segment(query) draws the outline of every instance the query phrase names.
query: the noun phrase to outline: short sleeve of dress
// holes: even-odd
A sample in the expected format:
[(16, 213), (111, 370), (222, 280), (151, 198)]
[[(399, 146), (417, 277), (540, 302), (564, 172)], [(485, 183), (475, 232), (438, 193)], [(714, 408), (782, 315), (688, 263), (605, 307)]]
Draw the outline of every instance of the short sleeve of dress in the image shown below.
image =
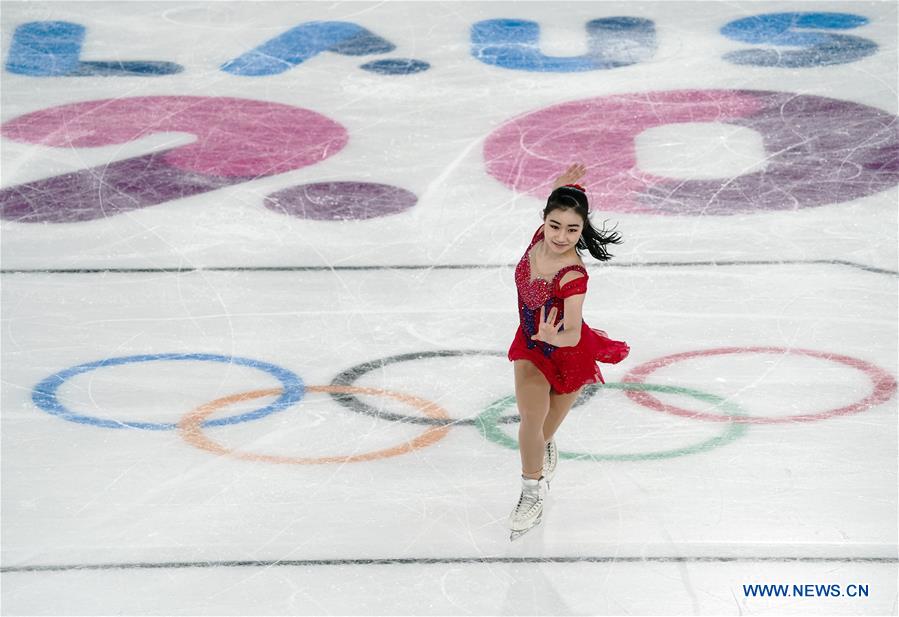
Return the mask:
[[(574, 271), (579, 272), (583, 275), (563, 285), (560, 285), (556, 294), (560, 298), (566, 298), (572, 296), (586, 293), (587, 287), (588, 276), (585, 270), (578, 266), (572, 266), (569, 271)], [(558, 280), (561, 280), (561, 275)]]

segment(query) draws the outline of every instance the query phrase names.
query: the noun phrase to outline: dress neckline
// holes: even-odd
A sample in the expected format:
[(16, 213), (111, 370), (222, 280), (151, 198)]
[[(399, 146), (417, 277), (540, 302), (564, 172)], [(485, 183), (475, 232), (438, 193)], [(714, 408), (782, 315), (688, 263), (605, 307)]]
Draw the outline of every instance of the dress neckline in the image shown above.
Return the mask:
[(563, 266), (557, 270), (551, 279), (547, 279), (539, 275), (532, 277), (533, 268), (531, 262), (531, 252), (538, 243), (544, 241), (544, 237), (542, 235), (527, 249), (525, 256), (525, 261), (527, 265), (528, 273), (528, 284), (530, 285), (539, 280), (549, 283), (554, 282), (559, 275), (564, 271), (571, 268), (579, 268), (583, 269), (583, 266), (579, 264), (570, 264), (566, 266)]

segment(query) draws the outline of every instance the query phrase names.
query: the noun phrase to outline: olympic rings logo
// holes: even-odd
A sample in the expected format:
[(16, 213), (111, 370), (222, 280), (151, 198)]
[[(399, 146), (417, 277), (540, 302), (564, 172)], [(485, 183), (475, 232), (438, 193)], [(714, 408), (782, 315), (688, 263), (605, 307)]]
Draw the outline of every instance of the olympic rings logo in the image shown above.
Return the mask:
[[(506, 357), (502, 352), (479, 350), (439, 350), (397, 355), (359, 364), (338, 374), (329, 385), (309, 386), (294, 372), (270, 363), (246, 358), (212, 354), (155, 354), (115, 357), (78, 365), (50, 375), (33, 387), (32, 400), (39, 409), (68, 421), (113, 429), (125, 428), (156, 431), (175, 430), (187, 444), (215, 454), (255, 462), (303, 465), (371, 461), (400, 455), (432, 445), (443, 439), (453, 426), (472, 426), (488, 441), (510, 449), (518, 449), (517, 440), (502, 430), (501, 425), (518, 422), (518, 415), (503, 415), (516, 402), (513, 395), (495, 401), (473, 418), (454, 418), (439, 404), (414, 395), (386, 389), (354, 385), (360, 378), (372, 371), (396, 364), (432, 358), (451, 358), (471, 356)], [(633, 369), (618, 383), (586, 386), (574, 406), (585, 406), (599, 390), (620, 390), (633, 401), (649, 409), (692, 419), (723, 424), (723, 430), (717, 435), (684, 447), (628, 454), (574, 452), (560, 451), (561, 458), (600, 461), (633, 461), (665, 459), (703, 452), (725, 445), (746, 434), (749, 424), (771, 424), (814, 421), (860, 412), (889, 400), (896, 391), (897, 383), (894, 377), (874, 364), (848, 356), (811, 350), (770, 347), (732, 347), (691, 351), (666, 356), (646, 362)], [(788, 416), (753, 416), (725, 397), (686, 387), (646, 383), (646, 378), (659, 369), (694, 358), (711, 358), (736, 354), (762, 354), (791, 355), (825, 360), (860, 371), (870, 380), (871, 392), (853, 403), (822, 412), (805, 412)], [(69, 409), (59, 399), (59, 388), (73, 377), (103, 368), (156, 361), (173, 362), (210, 362), (254, 368), (276, 378), (281, 387), (255, 390), (219, 398), (188, 411), (177, 423), (110, 419), (92, 416)], [(424, 426), (422, 433), (394, 446), (362, 453), (317, 457), (285, 456), (237, 450), (221, 443), (210, 435), (209, 429), (257, 420), (296, 405), (309, 393), (327, 394), (340, 405), (354, 412), (383, 420)], [(370, 396), (389, 399), (417, 411), (418, 416), (384, 411), (367, 404), (359, 396)], [(662, 402), (656, 394), (689, 398), (711, 406), (717, 413), (694, 411)], [(251, 411), (212, 418), (214, 414), (236, 404), (276, 396), (275, 401)]]

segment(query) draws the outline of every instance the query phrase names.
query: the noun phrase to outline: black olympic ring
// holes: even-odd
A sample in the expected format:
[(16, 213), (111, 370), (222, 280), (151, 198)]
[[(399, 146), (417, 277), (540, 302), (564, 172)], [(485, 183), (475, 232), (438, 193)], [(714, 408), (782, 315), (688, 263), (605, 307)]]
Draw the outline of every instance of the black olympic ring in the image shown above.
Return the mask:
[[(395, 363), (431, 358), (440, 358), (478, 355), (485, 356), (506, 357), (506, 353), (498, 351), (478, 350), (438, 350), (432, 351), (401, 354), (361, 363), (338, 374), (331, 382), (331, 386), (353, 386), (358, 379), (371, 371)], [(341, 405), (355, 412), (386, 420), (425, 425), (477, 425), (477, 417), (458, 419), (446, 419), (412, 416), (384, 411), (367, 404), (352, 393), (332, 393), (331, 397)], [(601, 389), (601, 384), (592, 384), (583, 388), (573, 407), (584, 405)], [(520, 417), (516, 414), (501, 417), (498, 422), (504, 424), (512, 424), (520, 421)]]

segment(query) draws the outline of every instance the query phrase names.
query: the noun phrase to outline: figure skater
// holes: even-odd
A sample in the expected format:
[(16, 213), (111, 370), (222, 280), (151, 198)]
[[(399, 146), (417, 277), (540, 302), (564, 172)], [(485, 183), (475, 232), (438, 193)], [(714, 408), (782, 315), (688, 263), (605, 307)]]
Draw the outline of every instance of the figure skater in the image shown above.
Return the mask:
[(589, 328), (582, 318), (588, 275), (580, 256), (580, 251), (586, 249), (596, 260), (605, 261), (612, 257), (605, 246), (622, 243), (618, 232), (593, 227), (588, 216), (589, 208), (585, 188), (574, 183), (585, 175), (586, 169), (582, 164), (572, 164), (555, 182), (543, 213), (543, 224), (536, 232), (515, 270), (520, 325), (507, 356), (514, 364), (515, 392), (520, 419), (519, 444), (522, 468), (522, 489), (520, 498), (509, 518), (513, 541), (541, 522), (546, 489), (555, 472), (559, 454), (553, 437), (584, 385), (604, 381), (596, 362), (618, 363), (629, 354), (627, 343), (609, 339), (605, 332)]

